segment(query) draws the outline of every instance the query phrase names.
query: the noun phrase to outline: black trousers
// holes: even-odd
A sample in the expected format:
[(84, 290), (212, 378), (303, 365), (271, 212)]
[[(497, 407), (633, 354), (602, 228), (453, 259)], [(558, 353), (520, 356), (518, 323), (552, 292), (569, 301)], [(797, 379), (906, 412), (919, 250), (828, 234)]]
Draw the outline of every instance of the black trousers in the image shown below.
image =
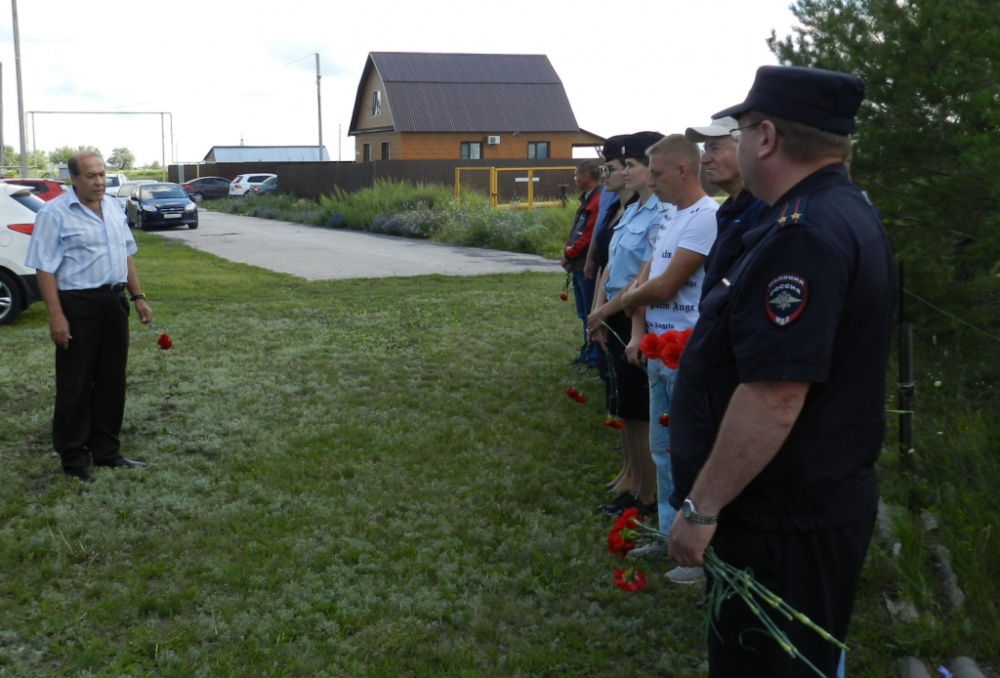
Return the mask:
[[(721, 559), (741, 569), (749, 567), (757, 580), (790, 605), (841, 641), (845, 639), (860, 573), (871, 537), (875, 518), (874, 513), (871, 518), (845, 526), (812, 532), (768, 532), (719, 525), (711, 545)], [(758, 632), (763, 626), (744, 603), (734, 597), (725, 602), (709, 638), (709, 678), (814, 678), (815, 674), (799, 659), (792, 658), (770, 637)], [(841, 653), (839, 649), (799, 622), (791, 622), (772, 610), (771, 617), (795, 645), (826, 677), (834, 678)], [(763, 611), (770, 608), (762, 603)]]
[(128, 322), (131, 307), (123, 294), (106, 291), (59, 291), (59, 298), (72, 338), (67, 349), (55, 348), (56, 396), (52, 430), (54, 448), (61, 458), (63, 467), (86, 467), (91, 459), (95, 464), (105, 463), (121, 456), (119, 438), (124, 412), (129, 333)]

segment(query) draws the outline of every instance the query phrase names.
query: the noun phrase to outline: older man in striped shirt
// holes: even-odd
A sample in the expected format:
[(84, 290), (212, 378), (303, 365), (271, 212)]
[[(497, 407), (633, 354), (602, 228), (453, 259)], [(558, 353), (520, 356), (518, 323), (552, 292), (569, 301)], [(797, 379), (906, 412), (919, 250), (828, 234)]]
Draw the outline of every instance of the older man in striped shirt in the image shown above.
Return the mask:
[(124, 413), (130, 306), (122, 291), (127, 289), (141, 322), (148, 323), (153, 315), (142, 292), (131, 257), (137, 249), (123, 212), (114, 199), (105, 195), (105, 165), (100, 155), (84, 151), (69, 160), (72, 190), (46, 204), (37, 214), (25, 264), (36, 269), (39, 289), (49, 317), (50, 335), (56, 346), (56, 399), (53, 421), (53, 446), (61, 458), (64, 474), (88, 483), (94, 480), (88, 471), (91, 460), (95, 466), (137, 468), (147, 464), (122, 457), (119, 438)]

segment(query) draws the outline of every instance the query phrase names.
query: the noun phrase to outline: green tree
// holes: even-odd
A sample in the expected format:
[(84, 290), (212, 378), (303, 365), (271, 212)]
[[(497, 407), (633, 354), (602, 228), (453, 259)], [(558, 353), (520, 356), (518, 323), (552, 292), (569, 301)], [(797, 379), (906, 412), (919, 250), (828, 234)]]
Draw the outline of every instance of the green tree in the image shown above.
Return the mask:
[[(48, 170), (49, 166), (49, 161), (48, 154), (44, 151), (29, 151), (27, 154), (27, 162), (28, 176), (40, 176)], [(7, 166), (16, 170), (20, 168), (21, 162), (21, 154), (15, 151), (13, 147), (5, 145), (4, 160)]]
[(89, 151), (102, 156), (100, 150), (95, 147), (86, 145), (81, 145), (75, 148), (68, 146), (62, 146), (49, 153), (49, 160), (53, 165), (66, 164), (71, 157), (77, 153)]
[(1000, 119), (1000, 66), (996, 47), (1000, 42), (1000, 5), (994, 0), (798, 0), (791, 9), (802, 25), (782, 40), (772, 33), (770, 46), (783, 64), (819, 67), (855, 73), (866, 82), (866, 99), (859, 111), (852, 170), (855, 181), (870, 194), (884, 221), (906, 271), (905, 288), (992, 332), (1000, 323), (1000, 262), (1000, 212), (994, 208), (1000, 196), (1000, 144), (996, 143)]
[(134, 154), (127, 148), (123, 147), (113, 149), (112, 154), (107, 160), (108, 167), (121, 170), (129, 170), (133, 168), (135, 160)]

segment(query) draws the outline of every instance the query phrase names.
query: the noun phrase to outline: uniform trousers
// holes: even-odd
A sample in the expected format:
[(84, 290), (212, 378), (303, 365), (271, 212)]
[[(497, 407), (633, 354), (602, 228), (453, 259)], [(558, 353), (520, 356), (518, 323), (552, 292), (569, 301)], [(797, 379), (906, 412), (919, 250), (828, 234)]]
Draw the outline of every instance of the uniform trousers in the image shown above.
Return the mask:
[(129, 303), (121, 292), (114, 293), (106, 290), (59, 291), (60, 304), (69, 324), (71, 338), (68, 349), (55, 348), (56, 396), (52, 431), (54, 448), (61, 457), (63, 468), (86, 468), (90, 459), (96, 464), (107, 463), (120, 456), (119, 436), (124, 414), (129, 332), (128, 321), (130, 310)]
[[(721, 521), (712, 541), (712, 547), (721, 559), (741, 569), (750, 568), (756, 580), (839, 640), (844, 641), (850, 619), (858, 580), (872, 534), (875, 517), (843, 526), (817, 531), (765, 531), (726, 525)], [(802, 660), (791, 657), (774, 640), (760, 632), (763, 626), (746, 605), (734, 596), (722, 604), (720, 613), (709, 633), (709, 678), (804, 678), (815, 675)], [(788, 620), (772, 610), (771, 617), (800, 651), (826, 676), (835, 677), (841, 657), (841, 650), (801, 623)], [(765, 604), (759, 604), (762, 611), (771, 609)], [(713, 584), (709, 575), (708, 586)]]

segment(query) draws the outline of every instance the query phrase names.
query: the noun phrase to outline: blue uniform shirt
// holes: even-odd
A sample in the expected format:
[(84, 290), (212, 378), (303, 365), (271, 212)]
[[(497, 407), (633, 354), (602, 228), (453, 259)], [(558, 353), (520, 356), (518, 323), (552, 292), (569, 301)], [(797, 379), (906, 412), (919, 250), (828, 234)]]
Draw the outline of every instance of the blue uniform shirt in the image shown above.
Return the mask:
[(664, 211), (660, 202), (654, 193), (643, 205), (637, 201), (631, 204), (625, 211), (614, 230), (609, 248), (608, 276), (604, 286), (607, 299), (611, 299), (634, 279), (638, 275), (643, 263), (650, 258), (653, 248), (652, 236), (656, 234), (652, 229), (653, 224), (658, 224)]

